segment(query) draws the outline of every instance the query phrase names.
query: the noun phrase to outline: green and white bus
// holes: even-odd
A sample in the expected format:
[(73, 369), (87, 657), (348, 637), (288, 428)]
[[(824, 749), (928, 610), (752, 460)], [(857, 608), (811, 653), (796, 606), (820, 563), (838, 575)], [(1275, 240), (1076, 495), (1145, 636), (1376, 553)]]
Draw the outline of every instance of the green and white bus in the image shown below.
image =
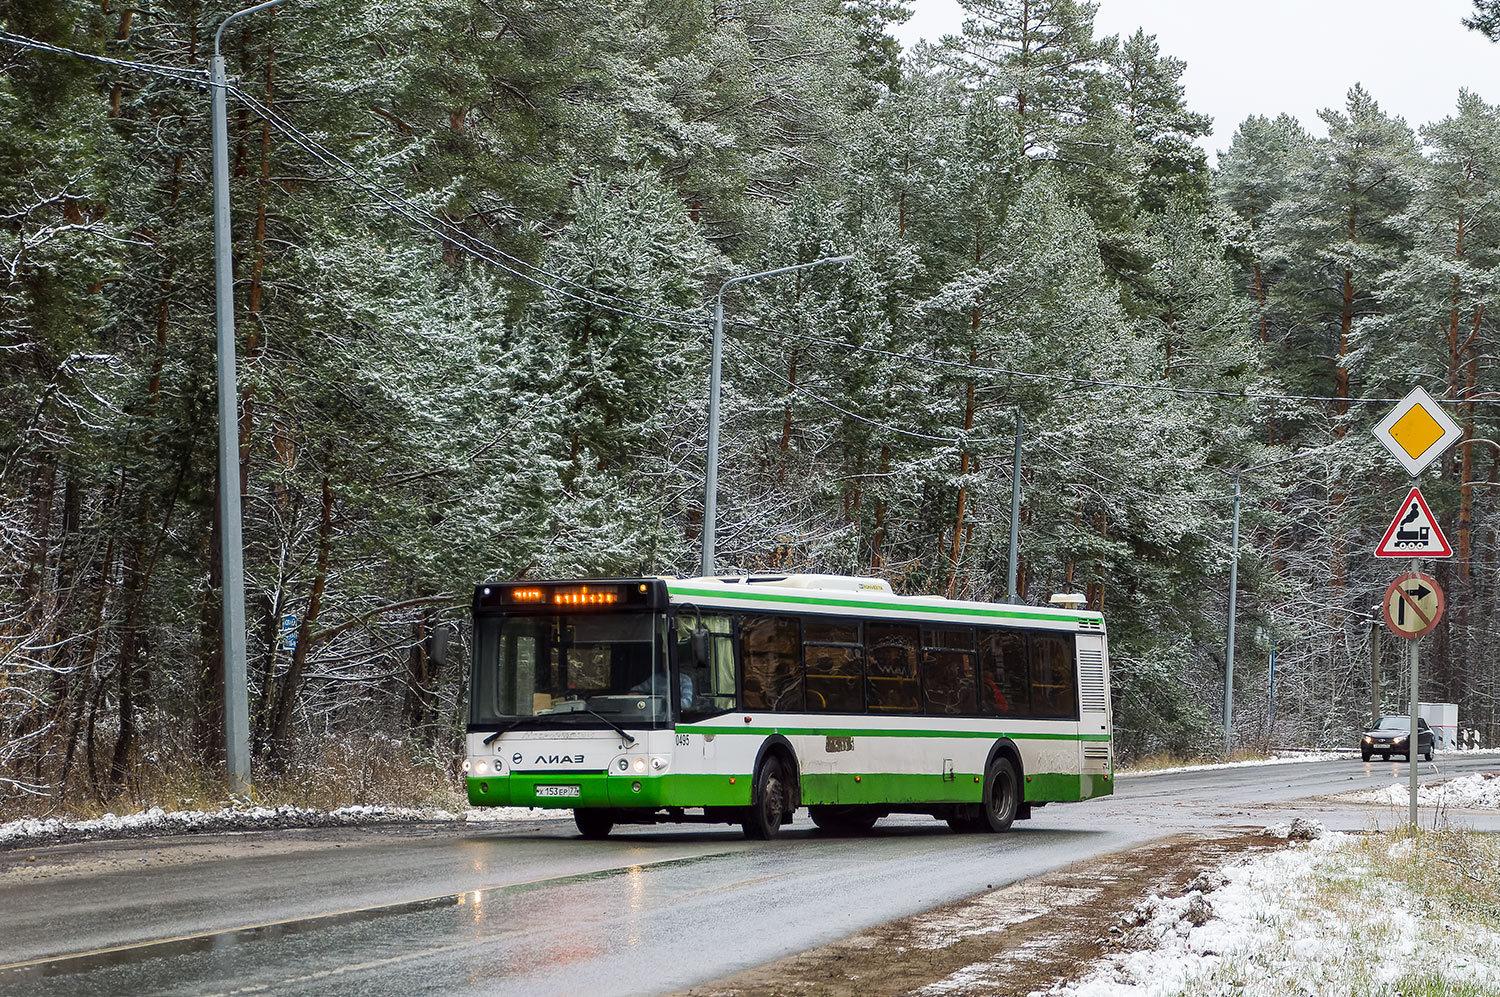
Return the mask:
[(820, 827), (856, 833), (893, 813), (932, 815), (960, 831), (1003, 831), (1041, 805), (1109, 794), (1113, 780), (1108, 659), (1104, 621), (1098, 612), (895, 595), (881, 579), (822, 575), (751, 575), (680, 579), (646, 578), (491, 583), (476, 587), (466, 770), (468, 798), (474, 805), (570, 808), (584, 837), (605, 837), (616, 824), (692, 821), (741, 824), (749, 838), (771, 839), (801, 806)]

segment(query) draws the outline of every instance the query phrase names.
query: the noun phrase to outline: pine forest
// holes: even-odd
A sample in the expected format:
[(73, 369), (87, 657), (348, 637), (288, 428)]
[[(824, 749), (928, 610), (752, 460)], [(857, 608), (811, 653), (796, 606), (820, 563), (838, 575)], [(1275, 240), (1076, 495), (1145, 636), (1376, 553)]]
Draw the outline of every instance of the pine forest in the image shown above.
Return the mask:
[[(1234, 490), (1241, 490), (1232, 748), (1348, 746), (1373, 707), (1404, 711), (1406, 646), (1383, 628), (1380, 601), (1394, 566), (1371, 555), (1410, 481), (1369, 430), (1414, 385), (1440, 399), (1464, 435), (1421, 484), (1455, 556), (1430, 564), (1449, 609), (1423, 647), (1422, 701), (1453, 703), (1486, 746), (1500, 740), (1500, 109), (1464, 90), (1441, 121), (1407, 123), (1355, 82), (1314, 128), (1283, 113), (1216, 122), (1193, 110), (1179, 61), (1149, 31), (1104, 37), (1083, 0), (966, 0), (963, 33), (903, 50), (887, 31), (909, 14), (896, 0), (299, 0), (234, 22), (224, 31), (238, 380), (238, 477), (219, 481), (209, 60), (225, 3), (8, 0), (0, 11), (0, 811), (141, 796), (159, 779), (222, 781), (224, 740), (219, 488), (237, 488), (242, 503), (252, 751), (257, 780), (293, 780), (329, 764), (368, 784), (380, 766), (456, 774), (462, 753), (469, 601), (479, 580), (697, 574), (702, 540), (712, 302), (727, 278), (844, 255), (853, 259), (727, 290), (717, 528), (719, 570), (879, 575), (901, 592), (1005, 600), (1015, 432), (1023, 430), (1018, 592), (1030, 604), (1075, 591), (1108, 618), (1119, 755), (1221, 756)], [(1199, 141), (1213, 128), (1220, 154), (1211, 164)]]

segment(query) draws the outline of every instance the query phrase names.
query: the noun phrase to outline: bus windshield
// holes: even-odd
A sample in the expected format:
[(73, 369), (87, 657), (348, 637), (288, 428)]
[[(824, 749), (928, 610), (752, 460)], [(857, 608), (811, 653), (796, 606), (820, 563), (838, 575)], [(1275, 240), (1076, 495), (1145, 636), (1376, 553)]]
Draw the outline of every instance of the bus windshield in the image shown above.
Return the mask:
[(637, 726), (665, 723), (670, 716), (664, 618), (651, 612), (599, 615), (549, 615), (483, 616), (476, 618), (470, 717), (471, 725), (484, 725), (535, 717), (557, 718), (551, 722), (595, 726), (600, 720)]

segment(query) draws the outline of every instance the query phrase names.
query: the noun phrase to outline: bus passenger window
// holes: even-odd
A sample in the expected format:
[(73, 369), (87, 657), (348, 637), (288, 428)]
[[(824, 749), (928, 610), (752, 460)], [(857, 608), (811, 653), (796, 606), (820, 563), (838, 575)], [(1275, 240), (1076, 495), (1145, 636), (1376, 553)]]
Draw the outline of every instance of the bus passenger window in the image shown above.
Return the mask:
[(922, 681), (926, 713), (945, 715), (972, 714), (976, 712), (974, 634), (971, 628), (951, 628), (935, 629), (923, 628)]
[(741, 640), (744, 674), (743, 682), (744, 708), (780, 711), (801, 711), (803, 707), (800, 628), (796, 618), (765, 615), (748, 615), (741, 618)]
[[(676, 654), (683, 714), (707, 715), (736, 708), (733, 642), (730, 616), (685, 613), (679, 616)], [(692, 635), (696, 630), (706, 634), (706, 640), (700, 640), (700, 649), (707, 652), (707, 660), (696, 660)]]
[(810, 620), (803, 623), (806, 707), (811, 712), (859, 713), (864, 711), (863, 678), (863, 646), (859, 639), (859, 625), (855, 623)]
[(984, 628), (979, 631), (979, 669), (980, 675), (979, 698), (982, 712), (993, 715), (1022, 717), (1030, 715), (1030, 689), (1027, 656), (1027, 638), (1025, 632), (996, 628)]
[(1059, 635), (1033, 633), (1031, 637), (1031, 692), (1034, 715), (1040, 718), (1073, 719), (1078, 718), (1075, 651), (1075, 640), (1073, 634)]
[(870, 713), (915, 713), (921, 710), (920, 689), (918, 678), (918, 628), (914, 626), (870, 623), (866, 625), (867, 694)]

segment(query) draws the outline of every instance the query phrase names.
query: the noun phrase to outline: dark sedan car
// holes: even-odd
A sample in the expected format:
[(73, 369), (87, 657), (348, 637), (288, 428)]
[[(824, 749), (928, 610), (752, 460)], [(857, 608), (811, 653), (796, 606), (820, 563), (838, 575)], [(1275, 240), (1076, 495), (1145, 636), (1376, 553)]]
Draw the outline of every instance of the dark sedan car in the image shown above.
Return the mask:
[[(1409, 746), (1410, 716), (1382, 716), (1363, 733), (1360, 747), (1362, 759), (1368, 762), (1373, 754), (1380, 754), (1386, 761), (1394, 754), (1404, 755), (1408, 760), (1412, 757)], [(1435, 736), (1424, 719), (1418, 718), (1418, 751), (1426, 761), (1432, 761), (1435, 745)]]

